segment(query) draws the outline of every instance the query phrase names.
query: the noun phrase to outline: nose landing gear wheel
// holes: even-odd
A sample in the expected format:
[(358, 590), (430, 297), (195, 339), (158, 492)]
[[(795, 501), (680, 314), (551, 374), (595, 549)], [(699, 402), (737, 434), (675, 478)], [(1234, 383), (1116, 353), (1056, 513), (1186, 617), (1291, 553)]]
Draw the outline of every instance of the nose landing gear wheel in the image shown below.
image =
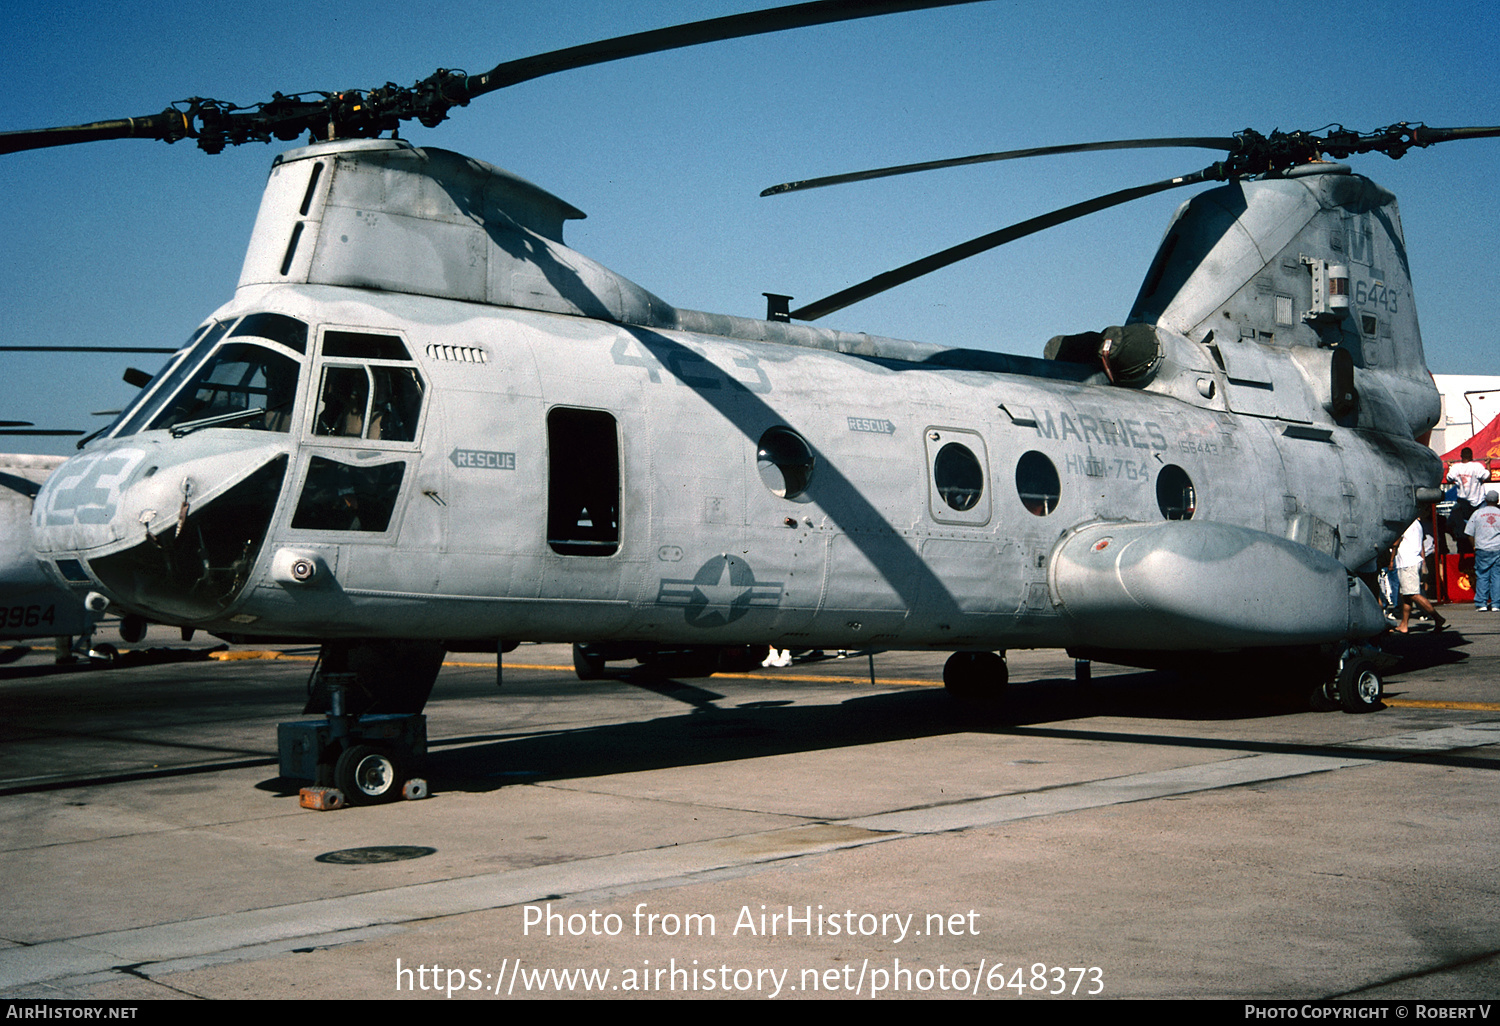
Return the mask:
[(344, 750), (339, 756), (334, 769), (335, 786), (341, 791), (350, 805), (370, 805), (394, 800), (401, 797), (406, 778), (404, 770), (394, 753), (372, 745), (356, 744)]
[(1352, 713), (1370, 712), (1381, 708), (1383, 685), (1380, 675), (1371, 661), (1361, 656), (1354, 656), (1345, 661), (1340, 670), (1336, 685), (1336, 690), (1339, 703), (1345, 711)]

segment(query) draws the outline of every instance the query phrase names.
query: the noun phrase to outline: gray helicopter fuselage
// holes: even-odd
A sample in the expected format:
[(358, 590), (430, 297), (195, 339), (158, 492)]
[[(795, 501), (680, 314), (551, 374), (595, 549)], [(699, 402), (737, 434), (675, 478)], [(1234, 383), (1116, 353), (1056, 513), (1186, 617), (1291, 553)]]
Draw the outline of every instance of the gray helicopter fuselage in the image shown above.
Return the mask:
[[(1414, 439), (1436, 419), (1435, 391), (1425, 376), (1393, 201), (1347, 172), (1224, 187), (1180, 211), (1131, 319), (1150, 327), (1150, 367), (1127, 380), (1076, 345), (1045, 361), (676, 309), (561, 244), (561, 222), (579, 213), (528, 183), (466, 158), (382, 141), (311, 146), (278, 159), (238, 290), (107, 434), (54, 474), (35, 504), (35, 547), (53, 577), (153, 619), (244, 637), (488, 639), (958, 649), (1064, 646), (1179, 651), (1301, 645), (1372, 636), (1384, 626), (1371, 598), (1346, 572), (1369, 561), (1411, 522), (1420, 489), (1437, 483), (1436, 458)], [(1348, 311), (1318, 292), (1347, 265), (1363, 300)], [(1255, 194), (1248, 212), (1222, 193)]]

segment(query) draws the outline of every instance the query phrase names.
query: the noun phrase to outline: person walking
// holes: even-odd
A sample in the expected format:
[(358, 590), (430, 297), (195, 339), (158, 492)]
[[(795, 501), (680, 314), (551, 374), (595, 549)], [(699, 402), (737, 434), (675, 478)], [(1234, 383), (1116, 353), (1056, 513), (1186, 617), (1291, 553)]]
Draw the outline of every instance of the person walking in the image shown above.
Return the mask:
[(1428, 599), (1421, 593), (1420, 574), (1424, 556), (1425, 533), (1419, 516), (1406, 530), (1392, 552), (1392, 565), (1396, 570), (1399, 584), (1400, 612), (1400, 621), (1395, 630), (1400, 633), (1408, 633), (1411, 608), (1414, 603), (1433, 618), (1434, 630), (1442, 630), (1447, 620), (1439, 614)]

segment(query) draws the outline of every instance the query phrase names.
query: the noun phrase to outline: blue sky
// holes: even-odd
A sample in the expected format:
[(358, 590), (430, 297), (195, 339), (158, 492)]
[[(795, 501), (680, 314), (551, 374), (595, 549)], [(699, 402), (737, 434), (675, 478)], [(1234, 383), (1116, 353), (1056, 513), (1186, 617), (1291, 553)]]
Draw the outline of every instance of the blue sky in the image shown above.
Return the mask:
[[(477, 99), (435, 130), (410, 125), (405, 137), (484, 159), (527, 177), (589, 213), (567, 227), (570, 244), (679, 306), (759, 317), (767, 290), (809, 301), (917, 257), (1072, 201), (1195, 170), (1215, 159), (1207, 150), (1141, 151), (978, 166), (760, 200), (759, 189), (788, 179), (984, 151), (1089, 140), (1319, 128), (1335, 121), (1362, 132), (1405, 119), (1440, 126), (1500, 124), (1500, 8), (1492, 2), (1215, 4), (993, 1), (698, 47), (551, 76)], [(361, 3), (286, 2), (271, 8), (143, 2), (10, 5), (4, 20), (0, 129), (30, 128), (150, 113), (194, 94), (246, 105), (282, 93), (410, 83), (443, 66), (478, 73), (502, 61), (601, 38), (774, 5), (753, 0), (661, 0), (655, 3), (506, 0), (430, 7), (371, 0)], [(0, 157), (0, 344), (175, 345), (232, 294), (271, 156), (292, 144), (249, 145), (208, 157), (191, 145), (125, 140)], [(830, 316), (824, 325), (924, 341), (1037, 355), (1050, 335), (1099, 328), (1124, 319), (1170, 213), (1187, 196), (1170, 192), (1026, 239)], [(1350, 161), (1399, 196), (1429, 365), (1437, 373), (1494, 373), (1500, 302), (1490, 264), (1500, 223), (1500, 139)], [(0, 354), (0, 418), (92, 429), (134, 393), (119, 377), (129, 363), (154, 371), (159, 357), (31, 356)], [(14, 438), (0, 449), (65, 452), (73, 443)]]

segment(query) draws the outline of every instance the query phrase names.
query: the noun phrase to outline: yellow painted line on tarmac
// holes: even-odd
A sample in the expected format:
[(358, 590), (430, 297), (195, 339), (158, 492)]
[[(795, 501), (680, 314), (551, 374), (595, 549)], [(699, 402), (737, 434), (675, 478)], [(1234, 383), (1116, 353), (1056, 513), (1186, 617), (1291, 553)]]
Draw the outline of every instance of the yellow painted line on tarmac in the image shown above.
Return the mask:
[[(819, 684), (869, 684), (869, 676), (822, 676), (811, 673), (714, 673), (714, 679), (734, 681), (793, 681), (813, 681)], [(875, 684), (915, 684), (924, 687), (942, 687), (942, 681), (918, 681), (897, 676), (875, 676)], [(505, 663), (505, 669), (527, 669), (558, 673), (573, 673), (573, 666), (539, 666), (533, 663)], [(488, 669), (496, 663), (442, 663), (446, 666), (467, 666), (476, 669)]]
[[(768, 681), (840, 683), (866, 685), (872, 683), (870, 676), (853, 677), (849, 676), (804, 675), (780, 674), (776, 675), (741, 673), (715, 673), (714, 678), (742, 679)], [(941, 681), (895, 678), (886, 678), (877, 676), (873, 682), (877, 685), (922, 686), (942, 686)]]
[(1425, 700), (1405, 699), (1384, 699), (1383, 704), (1394, 707), (1425, 708), (1477, 711), (1500, 711), (1500, 703), (1474, 702), (1445, 702)]

